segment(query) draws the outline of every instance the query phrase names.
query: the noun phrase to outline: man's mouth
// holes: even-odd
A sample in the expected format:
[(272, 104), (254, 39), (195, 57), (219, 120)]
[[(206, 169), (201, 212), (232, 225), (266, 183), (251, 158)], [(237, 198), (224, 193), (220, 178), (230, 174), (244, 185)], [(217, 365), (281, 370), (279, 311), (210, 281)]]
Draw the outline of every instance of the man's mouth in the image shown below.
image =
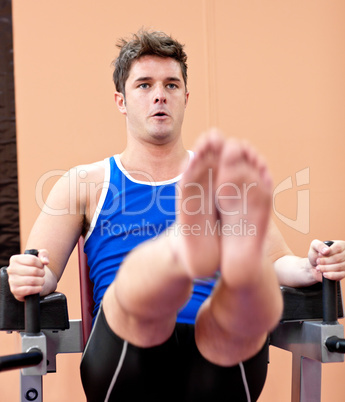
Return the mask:
[(169, 115), (165, 112), (163, 111), (159, 111), (157, 112), (153, 114), (152, 113), (152, 117), (166, 117)]

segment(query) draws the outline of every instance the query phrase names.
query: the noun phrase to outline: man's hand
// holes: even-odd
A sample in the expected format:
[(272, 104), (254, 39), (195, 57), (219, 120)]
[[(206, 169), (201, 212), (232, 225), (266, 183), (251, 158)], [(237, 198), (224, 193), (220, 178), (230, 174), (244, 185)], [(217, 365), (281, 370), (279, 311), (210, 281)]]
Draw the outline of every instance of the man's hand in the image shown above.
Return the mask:
[(317, 281), (321, 282), (323, 277), (332, 280), (342, 280), (345, 276), (345, 241), (336, 241), (329, 247), (319, 240), (313, 240), (310, 246), (308, 254), (308, 258), (310, 263), (313, 268), (312, 271), (313, 275)]
[(7, 270), (9, 279), (9, 283), (10, 289), (16, 299), (20, 301), (24, 301), (25, 296), (42, 292), (45, 281), (45, 266), (49, 264), (49, 256), (47, 250), (41, 249), (37, 257), (33, 255), (25, 254), (15, 255), (10, 258), (10, 264)]

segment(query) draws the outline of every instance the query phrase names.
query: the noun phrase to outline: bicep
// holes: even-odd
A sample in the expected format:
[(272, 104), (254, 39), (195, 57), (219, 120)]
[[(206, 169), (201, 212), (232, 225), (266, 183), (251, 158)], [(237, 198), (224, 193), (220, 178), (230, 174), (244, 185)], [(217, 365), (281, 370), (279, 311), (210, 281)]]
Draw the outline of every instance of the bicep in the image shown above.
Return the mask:
[(55, 184), (32, 229), (27, 242), (26, 248), (31, 249), (46, 249), (49, 254), (49, 268), (55, 275), (59, 281), (69, 257), (75, 246), (82, 231), (84, 219), (84, 201), (77, 192), (71, 191), (69, 183), (69, 178), (66, 174)]

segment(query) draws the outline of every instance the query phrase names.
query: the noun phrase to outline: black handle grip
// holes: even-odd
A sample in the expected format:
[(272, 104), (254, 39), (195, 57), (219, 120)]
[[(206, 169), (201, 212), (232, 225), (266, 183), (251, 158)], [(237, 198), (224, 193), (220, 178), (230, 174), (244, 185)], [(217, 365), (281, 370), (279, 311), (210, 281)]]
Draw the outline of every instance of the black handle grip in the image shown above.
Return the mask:
[[(29, 335), (34, 335), (40, 333), (40, 299), (39, 294), (30, 295), (25, 297), (25, 332)], [(33, 255), (37, 257), (38, 255), (38, 250), (35, 249), (25, 250), (24, 254), (28, 254)]]
[(0, 356), (0, 372), (10, 370), (21, 368), (29, 367), (38, 365), (42, 361), (43, 357), (43, 353), (39, 349), (35, 348), (26, 353), (21, 353), (5, 356)]
[(331, 352), (341, 353), (345, 353), (345, 339), (340, 338), (336, 336), (332, 336), (328, 338), (327, 338), (325, 343), (327, 348)]
[[(336, 281), (323, 278), (322, 286), (323, 312), (323, 323), (328, 324), (333, 324), (337, 323), (338, 317), (337, 289), (337, 283)], [(333, 243), (333, 241), (324, 241), (325, 244), (330, 247)]]

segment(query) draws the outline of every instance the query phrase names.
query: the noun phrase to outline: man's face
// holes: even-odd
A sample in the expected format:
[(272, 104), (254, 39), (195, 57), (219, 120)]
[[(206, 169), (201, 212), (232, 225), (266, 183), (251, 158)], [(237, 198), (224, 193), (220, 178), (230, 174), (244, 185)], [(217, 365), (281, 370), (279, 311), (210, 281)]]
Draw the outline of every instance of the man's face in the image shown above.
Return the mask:
[(129, 75), (125, 85), (125, 105), (123, 112), (127, 117), (127, 121), (128, 133), (138, 139), (152, 143), (163, 144), (179, 137), (181, 133), (181, 129), (184, 113), (188, 98), (180, 66), (178, 62), (171, 58), (163, 58), (156, 56), (143, 56), (132, 64)]

